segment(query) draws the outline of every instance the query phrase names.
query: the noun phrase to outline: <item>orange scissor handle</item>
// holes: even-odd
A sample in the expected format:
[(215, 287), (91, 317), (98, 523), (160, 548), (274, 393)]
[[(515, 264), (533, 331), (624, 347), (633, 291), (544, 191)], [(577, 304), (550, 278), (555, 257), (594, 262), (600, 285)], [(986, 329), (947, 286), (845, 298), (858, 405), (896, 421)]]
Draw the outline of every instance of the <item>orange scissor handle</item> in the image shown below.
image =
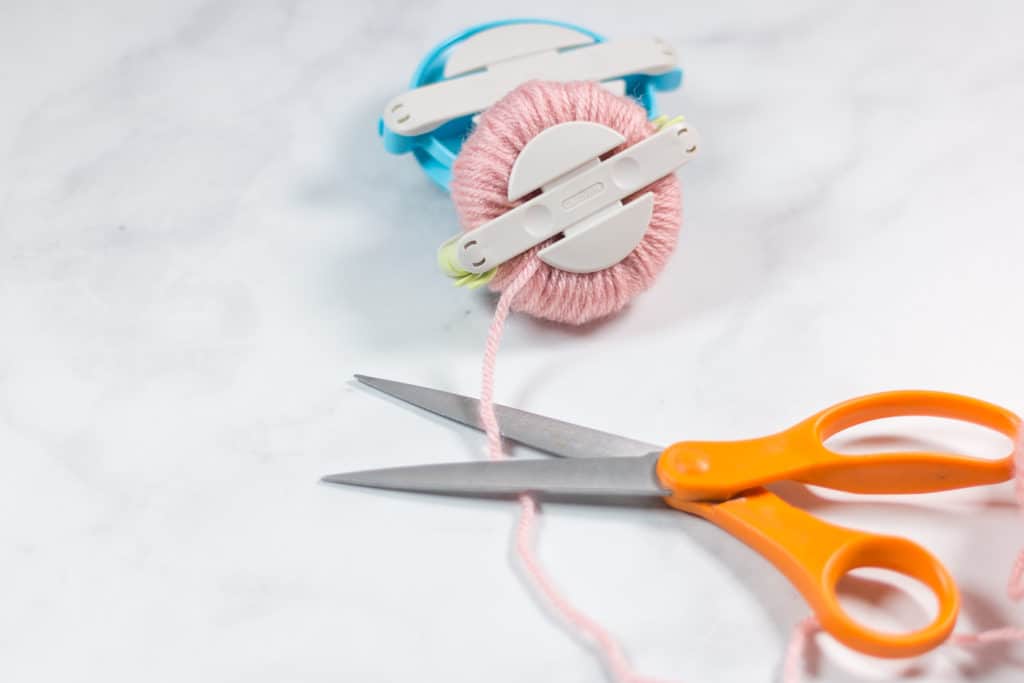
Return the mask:
[(875, 394), (849, 400), (826, 409), (785, 431), (765, 437), (731, 442), (679, 442), (667, 448), (657, 464), (660, 481), (677, 497), (693, 500), (725, 500), (745, 490), (777, 481), (789, 480), (857, 493), (923, 493), (997, 483), (1011, 479), (1014, 471), (1012, 455), (996, 461), (934, 452), (887, 452), (853, 456), (839, 454), (825, 447), (823, 441), (844, 429), (876, 419), (903, 416), (926, 416), (948, 418), (968, 422), (994, 430), (1014, 439), (1022, 421), (1017, 415), (999, 406), (966, 396), (932, 391), (895, 391)]
[[(702, 503), (670, 496), (665, 500), (675, 508), (702, 516), (741, 540), (772, 562), (804, 596), (824, 630), (848, 647), (877, 657), (910, 657), (929, 651), (944, 642), (954, 627), (959, 609), (959, 594), (952, 578), (944, 566), (924, 548), (906, 539), (863, 532), (830, 524), (790, 505), (765, 489), (759, 488), (722, 503)], [(937, 600), (937, 615), (927, 627), (908, 633), (887, 633), (871, 629), (853, 620), (842, 608), (837, 597), (837, 586), (843, 575), (859, 567), (875, 567), (891, 570), (920, 581), (931, 589)]]

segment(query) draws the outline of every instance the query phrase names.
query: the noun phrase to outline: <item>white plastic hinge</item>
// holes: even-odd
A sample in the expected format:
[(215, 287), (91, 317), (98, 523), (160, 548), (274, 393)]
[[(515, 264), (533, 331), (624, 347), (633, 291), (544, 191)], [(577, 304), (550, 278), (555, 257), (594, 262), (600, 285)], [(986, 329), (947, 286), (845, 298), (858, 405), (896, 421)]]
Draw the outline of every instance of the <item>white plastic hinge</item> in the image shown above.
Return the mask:
[(632, 74), (660, 75), (674, 70), (678, 61), (671, 46), (655, 38), (627, 39), (598, 43), (589, 35), (561, 26), (528, 23), (506, 25), (484, 31), (472, 36), (454, 48), (445, 65), (444, 80), (409, 91), (393, 99), (387, 104), (382, 119), (387, 128), (398, 135), (413, 136), (428, 133), (452, 120), (481, 112), (519, 85), (532, 79), (555, 81), (586, 81), (606, 82), (615, 91), (622, 92), (625, 86), (620, 79)]
[(568, 122), (548, 128), (525, 145), (513, 166), (508, 185), (508, 198), (512, 202), (540, 189), (540, 194), (476, 229), (449, 239), (441, 248), (450, 250), (459, 269), (479, 275), (560, 234), (563, 238), (539, 251), (539, 258), (553, 267), (572, 272), (585, 273), (606, 269), (628, 256), (644, 236), (652, 215), (654, 195), (649, 191), (625, 205), (621, 201), (680, 167), (697, 154), (697, 135), (685, 122), (668, 125), (654, 135), (606, 159), (600, 158), (625, 142), (620, 133), (600, 124), (589, 122)]

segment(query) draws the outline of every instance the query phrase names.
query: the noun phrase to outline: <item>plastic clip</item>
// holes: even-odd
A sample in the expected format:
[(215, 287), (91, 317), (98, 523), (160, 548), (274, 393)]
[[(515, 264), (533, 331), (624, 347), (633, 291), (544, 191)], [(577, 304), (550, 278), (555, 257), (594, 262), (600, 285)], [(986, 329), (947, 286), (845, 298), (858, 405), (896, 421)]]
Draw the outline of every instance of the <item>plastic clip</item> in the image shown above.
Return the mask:
[(544, 20), (517, 19), (476, 26), (443, 42), (424, 59), (413, 78), (412, 89), (388, 102), (378, 125), (386, 149), (393, 153), (412, 152), (427, 174), (443, 187), (448, 188), (451, 166), (474, 117), (519, 85), (533, 79), (556, 81), (590, 80), (600, 82), (617, 94), (629, 95), (643, 105), (651, 116), (656, 115), (654, 91), (675, 89), (683, 78), (673, 49), (655, 37), (609, 41), (581, 27)]
[(550, 127), (528, 142), (516, 160), (509, 179), (508, 198), (513, 202), (541, 189), (540, 194), (474, 230), (448, 239), (441, 247), (447, 269), (453, 273), (484, 275), (509, 259), (559, 235), (563, 237), (539, 251), (539, 258), (550, 266), (574, 273), (588, 273), (608, 268), (628, 256), (644, 236), (652, 216), (655, 195), (648, 191), (625, 205), (621, 201), (680, 167), (696, 155), (698, 146), (696, 133), (683, 121), (666, 122), (656, 134), (602, 161), (601, 157), (626, 142), (621, 133), (594, 122), (569, 122)]

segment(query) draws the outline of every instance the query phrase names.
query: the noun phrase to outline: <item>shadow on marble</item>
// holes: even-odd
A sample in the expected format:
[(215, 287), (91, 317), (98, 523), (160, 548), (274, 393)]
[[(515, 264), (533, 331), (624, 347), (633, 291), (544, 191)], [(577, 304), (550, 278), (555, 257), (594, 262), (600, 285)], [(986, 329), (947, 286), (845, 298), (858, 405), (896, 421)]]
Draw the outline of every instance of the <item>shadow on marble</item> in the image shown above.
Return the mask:
[[(1014, 643), (991, 643), (986, 645), (968, 648), (963, 648), (971, 653), (971, 660), (959, 666), (965, 677), (977, 677), (990, 671), (1008, 668), (1024, 669), (1024, 657), (1017, 651), (1018, 645)], [(966, 589), (961, 586), (960, 590), (962, 602), (961, 615), (970, 616), (972, 623), (978, 624), (980, 629), (1000, 628), (1006, 626), (1005, 618), (993, 599), (974, 590)]]
[[(322, 174), (308, 179), (298, 187), (298, 201), (338, 215), (339, 238), (329, 244), (318, 290), (326, 293), (318, 304), (328, 319), (336, 319), (338, 310), (351, 316), (339, 322), (339, 333), (364, 335), (376, 348), (418, 347), (428, 349), (463, 345), (479, 345), (493, 304), (486, 298), (455, 289), (436, 269), (436, 249), (455, 229), (455, 215), (448, 197), (424, 177), (410, 156), (398, 157), (384, 152), (375, 130), (380, 103), (373, 101), (355, 104), (346, 120), (337, 123), (336, 162)], [(358, 239), (343, 239), (345, 233), (358, 234)]]

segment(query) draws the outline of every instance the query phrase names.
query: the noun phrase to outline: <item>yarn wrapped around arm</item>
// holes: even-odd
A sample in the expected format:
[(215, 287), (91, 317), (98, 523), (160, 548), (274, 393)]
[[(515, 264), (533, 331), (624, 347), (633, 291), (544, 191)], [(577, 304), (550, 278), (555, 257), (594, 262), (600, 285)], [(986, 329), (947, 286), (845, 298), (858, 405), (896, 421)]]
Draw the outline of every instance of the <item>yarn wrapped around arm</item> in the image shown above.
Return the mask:
[[(521, 150), (540, 132), (557, 124), (575, 121), (595, 122), (613, 128), (626, 138), (625, 148), (653, 135), (657, 129), (648, 119), (644, 108), (628, 98), (617, 96), (599, 84), (588, 82), (559, 82), (531, 81), (515, 89), (482, 114), (454, 163), (451, 191), (462, 228), (468, 232), (495, 218), (522, 202), (508, 201), (508, 183), (512, 168)], [(653, 214), (646, 233), (634, 251), (616, 265), (594, 273), (572, 273), (541, 263), (514, 300), (513, 310), (556, 322), (579, 325), (614, 314), (651, 286), (665, 266), (677, 243), (681, 220), (681, 196), (678, 178), (672, 173), (636, 193), (653, 192), (654, 200)], [(530, 261), (538, 261), (537, 252), (554, 240), (544, 243), (501, 265), (490, 285), (492, 291), (503, 292)]]

